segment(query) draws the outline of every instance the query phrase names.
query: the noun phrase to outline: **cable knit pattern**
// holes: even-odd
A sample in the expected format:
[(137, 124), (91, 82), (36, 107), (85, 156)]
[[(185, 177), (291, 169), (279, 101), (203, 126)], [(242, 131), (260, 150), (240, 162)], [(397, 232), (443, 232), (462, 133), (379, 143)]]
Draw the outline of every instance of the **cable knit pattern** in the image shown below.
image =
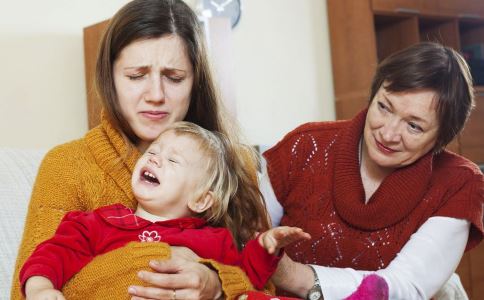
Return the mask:
[[(92, 129), (83, 138), (56, 147), (47, 153), (41, 164), (33, 189), (26, 220), (24, 232), (16, 263), (11, 294), (11, 299), (22, 299), (18, 276), (20, 268), (37, 245), (53, 235), (61, 219), (68, 211), (79, 210), (87, 211), (111, 204), (119, 203), (134, 209), (137, 205), (131, 190), (131, 175), (135, 164), (141, 153), (135, 149), (129, 151), (121, 135), (112, 125), (104, 115), (100, 125)], [(107, 256), (104, 265), (108, 268), (117, 268), (120, 261), (116, 256)], [(236, 280), (247, 280), (244, 273), (239, 269), (233, 276), (238, 276)], [(224, 291), (230, 293), (232, 286), (228, 285), (223, 285)], [(100, 270), (91, 267), (93, 279)], [(120, 248), (119, 253), (125, 252), (127, 248)], [(124, 265), (132, 262), (128, 260)]]
[(363, 185), (359, 171), (358, 145), (363, 129), (367, 111), (363, 111), (351, 121), (308, 123), (287, 134), (283, 140), (263, 154), (267, 158), (269, 176), (276, 196), (284, 209), (284, 215), (281, 221), (282, 225), (301, 227), (313, 236), (311, 240), (294, 243), (286, 248), (286, 252), (294, 259), (300, 262), (333, 267), (348, 267), (363, 270), (376, 270), (386, 267), (409, 239), (427, 219), (433, 216), (443, 216), (466, 219), (472, 223), (467, 250), (478, 244), (482, 240), (483, 228), (484, 178), (477, 165), (462, 157), (447, 151), (437, 155), (429, 153), (411, 165), (397, 170), (387, 177), (366, 204)]

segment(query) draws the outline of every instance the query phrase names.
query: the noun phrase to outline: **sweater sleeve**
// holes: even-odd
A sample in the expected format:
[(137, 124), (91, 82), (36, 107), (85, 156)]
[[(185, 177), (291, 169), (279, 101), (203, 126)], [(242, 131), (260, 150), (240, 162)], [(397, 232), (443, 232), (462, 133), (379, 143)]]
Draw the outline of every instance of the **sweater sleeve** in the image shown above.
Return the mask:
[(262, 290), (272, 275), (273, 275), (282, 256), (282, 252), (281, 250), (278, 256), (269, 254), (259, 243), (256, 239), (250, 240), (242, 251), (241, 267), (247, 274), (255, 288), (259, 290)]
[(389, 285), (389, 299), (429, 299), (444, 285), (456, 268), (463, 254), (469, 231), (469, 221), (444, 217), (434, 217), (426, 221), (405, 245), (394, 260), (385, 268), (375, 272), (359, 270), (348, 268), (335, 268), (319, 266), (315, 266), (325, 299), (343, 299), (355, 291), (362, 280), (368, 274), (375, 273), (384, 278)]
[(25, 263), (20, 272), (20, 281), (23, 292), (24, 290), (26, 281), (33, 276), (42, 276), (48, 278), (53, 284), (55, 289), (60, 290), (67, 280), (68, 280), (93, 258), (94, 253), (92, 252), (89, 238), (95, 231), (89, 220), (93, 219), (91, 214), (77, 211), (68, 213), (61, 222), (54, 236), (39, 245)]
[(81, 210), (78, 190), (76, 169), (76, 160), (74, 148), (80, 146), (67, 144), (55, 148), (46, 155), (41, 164), (33, 189), (27, 213), (24, 231), (17, 258), (11, 293), (11, 299), (21, 299), (21, 292), (19, 284), (19, 270), (36, 246), (48, 238), (53, 235), (60, 221), (67, 211), (76, 210)]
[[(238, 250), (234, 242), (232, 235), (228, 229), (221, 230), (219, 227), (217, 231), (219, 249), (217, 250), (220, 254), (216, 256), (204, 256), (207, 258), (214, 258), (220, 263), (233, 266), (239, 266), (245, 273), (248, 276), (251, 283), (257, 290), (262, 290), (276, 269), (282, 254), (276, 256), (268, 253), (265, 248), (262, 247), (256, 239), (250, 240), (241, 251)], [(212, 265), (208, 264), (211, 268), (218, 270)]]

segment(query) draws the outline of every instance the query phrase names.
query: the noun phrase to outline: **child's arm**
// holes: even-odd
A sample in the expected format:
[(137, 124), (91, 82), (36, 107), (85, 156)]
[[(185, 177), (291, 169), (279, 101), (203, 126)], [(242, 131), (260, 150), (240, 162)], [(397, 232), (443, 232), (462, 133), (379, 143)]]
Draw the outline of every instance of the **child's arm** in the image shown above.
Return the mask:
[(58, 290), (54, 289), (52, 282), (48, 279), (44, 277), (40, 276), (33, 276), (28, 279), (25, 286), (25, 294), (27, 300), (34, 300), (38, 299), (47, 300), (66, 300), (62, 293)]
[(265, 232), (259, 235), (258, 240), (259, 244), (268, 251), (269, 254), (273, 254), (278, 252), (282, 248), (296, 241), (306, 239), (306, 240), (312, 238), (309, 234), (305, 232), (301, 229), (296, 227), (282, 226), (272, 228)]

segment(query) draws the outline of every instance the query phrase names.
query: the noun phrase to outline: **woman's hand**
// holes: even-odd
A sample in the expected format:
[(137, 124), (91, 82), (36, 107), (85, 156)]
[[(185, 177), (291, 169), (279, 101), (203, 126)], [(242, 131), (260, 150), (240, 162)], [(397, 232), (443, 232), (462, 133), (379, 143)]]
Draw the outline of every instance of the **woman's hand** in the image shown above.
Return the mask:
[(314, 273), (308, 265), (302, 264), (294, 261), (285, 254), (284, 254), (279, 263), (275, 273), (271, 278), (271, 279), (276, 286), (297, 295), (302, 298), (306, 298), (307, 294), (309, 290), (313, 285), (314, 281)]
[[(220, 280), (217, 273), (201, 263), (196, 262), (185, 257), (179, 257), (177, 252), (177, 256), (169, 260), (157, 261), (151, 261), (149, 265), (155, 272), (140, 271), (138, 275), (140, 279), (150, 285), (149, 287), (135, 286), (129, 286), (128, 293), (133, 296), (131, 300), (152, 299), (175, 299), (179, 300), (184, 299), (219, 299), (223, 294)], [(183, 252), (185, 256), (187, 252)]]

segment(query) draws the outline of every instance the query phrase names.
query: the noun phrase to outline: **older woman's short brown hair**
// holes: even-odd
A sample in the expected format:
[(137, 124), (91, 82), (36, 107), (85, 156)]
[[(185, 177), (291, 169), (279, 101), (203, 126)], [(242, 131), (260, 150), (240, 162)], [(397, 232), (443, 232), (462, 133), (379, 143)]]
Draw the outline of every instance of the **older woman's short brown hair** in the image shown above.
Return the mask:
[(439, 124), (439, 132), (434, 150), (438, 151), (445, 147), (463, 128), (474, 105), (474, 97), (472, 79), (468, 65), (460, 54), (454, 50), (436, 43), (424, 42), (412, 46), (402, 50), (388, 57), (379, 64), (371, 86), (370, 103), (382, 85), (388, 92), (400, 92), (424, 89), (433, 90), (437, 95), (437, 113)]

